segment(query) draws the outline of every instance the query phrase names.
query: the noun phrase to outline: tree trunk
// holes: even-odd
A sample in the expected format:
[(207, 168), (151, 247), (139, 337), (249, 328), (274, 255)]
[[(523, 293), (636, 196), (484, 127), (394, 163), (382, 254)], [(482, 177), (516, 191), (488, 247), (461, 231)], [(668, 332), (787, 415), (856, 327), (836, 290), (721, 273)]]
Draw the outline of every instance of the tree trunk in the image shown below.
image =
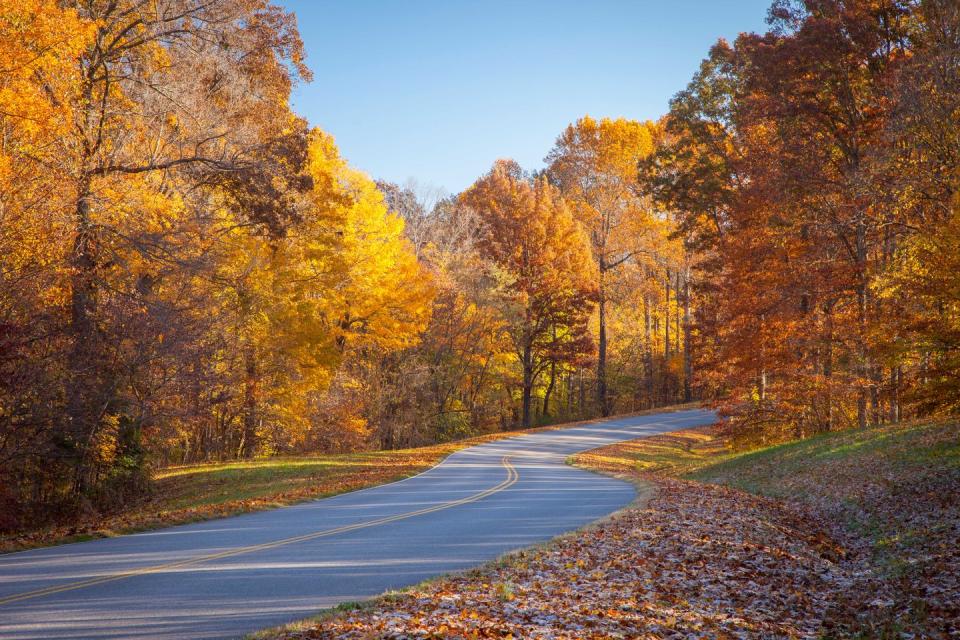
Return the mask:
[(861, 428), (865, 428), (867, 424), (867, 399), (866, 390), (862, 386), (858, 391), (857, 405), (858, 427)]
[(833, 330), (833, 325), (832, 308), (826, 309), (826, 343), (824, 356), (823, 371), (826, 387), (826, 417), (825, 430), (829, 432), (833, 430), (833, 391), (832, 387), (833, 361), (833, 343), (834, 339)]
[(651, 317), (649, 300), (645, 294), (643, 299), (644, 311), (644, 342), (645, 346), (644, 353), (645, 384), (646, 388), (648, 408), (654, 408), (656, 405), (655, 396), (655, 387), (653, 357), (653, 340), (651, 336)]
[(691, 326), (690, 315), (690, 301), (689, 268), (688, 267), (684, 284), (683, 334), (684, 372), (684, 402), (690, 402), (692, 399), (692, 390), (691, 386), (692, 376)]
[(597, 369), (597, 401), (600, 414), (605, 417), (610, 413), (607, 394), (606, 366), (607, 346), (606, 311), (606, 300), (603, 282), (603, 264), (601, 260), (601, 283), (598, 308), (599, 316), (598, 354)]
[(680, 297), (682, 289), (681, 286), (681, 271), (678, 269), (675, 275), (675, 285), (674, 289), (677, 306), (675, 314), (676, 323), (675, 344), (674, 353), (681, 354), (681, 335), (682, 329)]
[(258, 411), (258, 369), (255, 349), (254, 345), (248, 345), (244, 352), (245, 375), (244, 384), (244, 400), (243, 431), (241, 443), (239, 450), (239, 456), (245, 458), (252, 458), (257, 446), (257, 429), (259, 420)]
[(664, 361), (669, 360), (671, 350), (670, 331), (671, 317), (669, 306), (670, 300), (671, 284), (670, 279), (671, 275), (670, 268), (666, 269), (665, 288), (665, 296), (664, 331)]
[(99, 378), (96, 368), (98, 363), (95, 315), (97, 310), (95, 271), (97, 261), (95, 232), (91, 219), (91, 178), (86, 175), (79, 181), (75, 206), (75, 232), (71, 262), (71, 305), (70, 330), (72, 343), (68, 357), (68, 380), (66, 392), (66, 422), (65, 435), (74, 447), (75, 465), (74, 490), (78, 495), (89, 489), (93, 474), (91, 455), (92, 445), (97, 429), (96, 390)]
[(864, 222), (858, 222), (856, 234), (857, 266), (859, 280), (857, 288), (858, 308), (857, 362), (856, 371), (858, 378), (858, 396), (857, 400), (858, 424), (860, 428), (866, 428), (868, 417), (867, 410), (868, 392), (866, 380), (871, 371), (870, 359), (866, 341), (868, 306), (868, 294), (866, 264), (866, 228)]
[(531, 345), (525, 344), (522, 357), (523, 378), (522, 389), (522, 407), (521, 424), (522, 428), (529, 428), (531, 425), (531, 404), (533, 381), (533, 371)]
[(580, 417), (585, 417), (586, 415), (585, 409), (586, 391), (584, 380), (584, 373), (582, 367), (579, 372), (579, 406), (578, 410)]
[(542, 415), (546, 418), (549, 414), (549, 405), (552, 393), (554, 389), (556, 378), (556, 363), (551, 361), (549, 383), (545, 392), (542, 407)]
[(871, 379), (870, 392), (871, 418), (872, 425), (881, 423), (882, 414), (880, 394), (880, 389), (882, 382), (882, 373), (879, 366), (872, 366), (870, 375)]
[(901, 419), (900, 391), (902, 371), (901, 366), (891, 367), (891, 404), (890, 421), (893, 423), (899, 423)]

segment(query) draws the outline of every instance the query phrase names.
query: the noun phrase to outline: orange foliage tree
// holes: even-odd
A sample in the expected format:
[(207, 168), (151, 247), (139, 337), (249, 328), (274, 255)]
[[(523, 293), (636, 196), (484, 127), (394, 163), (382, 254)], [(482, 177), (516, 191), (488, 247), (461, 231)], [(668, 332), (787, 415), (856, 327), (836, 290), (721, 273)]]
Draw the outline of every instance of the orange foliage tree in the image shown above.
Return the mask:
[(957, 69), (944, 61), (956, 52), (956, 41), (945, 35), (958, 24), (958, 12), (947, 3), (878, 3), (865, 1), (809, 0), (797, 4), (775, 3), (768, 34), (742, 34), (733, 46), (719, 41), (687, 89), (673, 100), (662, 146), (642, 172), (644, 185), (662, 205), (680, 212), (682, 229), (703, 254), (700, 271), (705, 284), (698, 319), (708, 387), (743, 419), (744, 428), (765, 435), (798, 435), (901, 418), (902, 391), (926, 379), (931, 350), (899, 330), (900, 320), (921, 308), (904, 287), (900, 300), (883, 293), (889, 278), (923, 244), (910, 238), (938, 231), (955, 188), (956, 152), (943, 143), (956, 136), (957, 124), (944, 114), (957, 104)]
[(502, 310), (521, 370), (521, 426), (530, 427), (532, 390), (538, 379), (552, 364), (571, 362), (592, 352), (593, 346), (587, 324), (592, 305), (596, 298), (595, 271), (585, 233), (571, 215), (566, 203), (545, 179), (525, 180), (519, 167), (511, 161), (499, 161), (489, 172), (462, 195), (463, 201), (476, 211), (481, 221), (480, 249), (498, 268), (503, 303)]

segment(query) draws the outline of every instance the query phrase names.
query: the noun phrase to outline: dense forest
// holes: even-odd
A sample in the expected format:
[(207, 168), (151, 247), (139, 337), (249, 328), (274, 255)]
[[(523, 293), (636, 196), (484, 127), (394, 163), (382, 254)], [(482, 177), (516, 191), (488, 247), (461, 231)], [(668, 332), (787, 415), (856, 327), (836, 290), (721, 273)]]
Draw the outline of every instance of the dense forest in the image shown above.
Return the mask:
[(734, 436), (764, 440), (888, 422), (958, 408), (960, 304), (960, 203), (957, 199), (960, 149), (960, 4), (950, 0), (924, 2), (811, 0), (803, 3), (778, 2), (770, 9), (768, 34), (743, 34), (732, 44), (717, 42), (688, 87), (674, 98), (657, 153), (646, 163), (639, 178), (660, 206), (677, 213), (680, 233), (697, 258), (696, 333), (700, 380), (706, 397), (721, 399), (731, 412)]
[(17, 527), (57, 510), (108, 508), (149, 491), (150, 471), (166, 465), (282, 454), (408, 447), (515, 428), (616, 414), (702, 398), (721, 408), (734, 441), (771, 441), (957, 409), (960, 393), (960, 9), (954, 0), (810, 0), (774, 3), (767, 32), (719, 42), (657, 123), (584, 116), (562, 130), (537, 171), (500, 159), (468, 189), (454, 196), (374, 180), (343, 160), (330, 133), (311, 127), (290, 108), (291, 89), (310, 78), (294, 16), (263, 0), (0, 0), (0, 385), (0, 527)]

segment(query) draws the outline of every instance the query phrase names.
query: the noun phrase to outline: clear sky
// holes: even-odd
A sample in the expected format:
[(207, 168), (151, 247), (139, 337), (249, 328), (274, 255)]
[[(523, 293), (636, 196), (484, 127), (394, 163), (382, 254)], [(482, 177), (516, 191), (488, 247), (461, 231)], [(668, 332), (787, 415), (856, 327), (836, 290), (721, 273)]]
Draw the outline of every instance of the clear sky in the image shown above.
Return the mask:
[(314, 80), (296, 89), (293, 107), (311, 123), (333, 134), (346, 159), (375, 178), (401, 183), (412, 177), (420, 184), (457, 192), (468, 186), (499, 157), (512, 157), (527, 169), (538, 169), (560, 131), (583, 114), (653, 120), (666, 112), (670, 97), (685, 86), (712, 44), (718, 37), (734, 38), (742, 31), (762, 31), (770, 0), (477, 0), (276, 0), (296, 13)]

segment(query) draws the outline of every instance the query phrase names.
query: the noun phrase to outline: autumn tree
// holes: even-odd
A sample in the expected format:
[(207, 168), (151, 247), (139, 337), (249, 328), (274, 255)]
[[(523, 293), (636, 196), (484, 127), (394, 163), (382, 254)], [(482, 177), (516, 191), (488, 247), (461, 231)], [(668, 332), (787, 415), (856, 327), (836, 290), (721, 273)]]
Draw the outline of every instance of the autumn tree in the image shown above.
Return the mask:
[[(424, 240), (421, 254), (425, 267), (430, 270), (437, 291), (430, 323), (417, 350), (416, 361), (425, 374), (415, 394), (420, 400), (421, 414), (415, 422), (428, 429), (419, 442), (443, 441), (498, 430), (504, 422), (502, 411), (510, 406), (507, 381), (513, 368), (505, 322), (500, 311), (500, 290), (495, 267), (480, 247), (481, 221), (475, 212), (456, 198), (446, 198), (436, 203), (424, 219), (425, 223), (410, 231)], [(419, 199), (425, 209), (430, 205)]]
[(602, 415), (608, 415), (611, 409), (607, 382), (608, 314), (612, 277), (630, 261), (637, 259), (649, 246), (650, 229), (653, 225), (650, 207), (637, 187), (637, 164), (653, 151), (653, 125), (624, 119), (596, 119), (586, 116), (570, 126), (560, 135), (546, 160), (549, 164), (547, 174), (568, 202), (574, 215), (587, 231), (596, 265), (599, 321), (596, 384), (597, 402)]
[(687, 240), (704, 255), (699, 269), (703, 279), (697, 323), (711, 389), (750, 409), (737, 411), (764, 434), (786, 429), (787, 436), (899, 418), (905, 367), (921, 372), (930, 356), (904, 339), (901, 321), (920, 308), (903, 288), (898, 299), (885, 294), (888, 277), (911, 259), (902, 246), (918, 247), (912, 236), (932, 237), (936, 225), (947, 218), (953, 191), (955, 158), (949, 142), (957, 127), (946, 114), (956, 99), (956, 66), (948, 63), (957, 48), (949, 24), (956, 24), (956, 10), (945, 3), (930, 4), (812, 1), (774, 4), (768, 34), (744, 34), (732, 45), (719, 41), (687, 89), (676, 96), (665, 124), (667, 133), (653, 159), (642, 166), (641, 183), (660, 205), (678, 211)]
[(71, 196), (63, 174), (55, 170), (59, 160), (58, 140), (69, 132), (73, 114), (70, 103), (57, 97), (75, 95), (80, 78), (74, 61), (91, 41), (92, 29), (73, 10), (44, 0), (21, 2), (0, 1), (0, 53), (4, 61), (0, 70), (0, 128), (4, 142), (0, 150), (0, 514), (0, 527), (14, 525), (29, 513), (32, 501), (22, 499), (23, 494), (45, 499), (53, 491), (58, 465), (54, 426), (62, 400), (63, 361), (58, 357), (65, 347), (61, 319), (57, 311), (65, 307), (64, 264), (68, 258), (70, 236), (62, 221), (49, 213), (67, 208)]
[(6, 374), (0, 384), (0, 455), (4, 456), (2, 497), (16, 502), (11, 518), (30, 517), (23, 505), (75, 504), (135, 500), (147, 481), (147, 465), (268, 454), (300, 446), (317, 426), (320, 399), (346, 360), (413, 347), (429, 316), (431, 289), (397, 216), (390, 214), (373, 182), (344, 163), (328, 135), (310, 129), (288, 109), (292, 83), (308, 76), (292, 16), (262, 0), (130, 2), (25, 3), (0, 5), (0, 44), (10, 65), (0, 72), (6, 144), (0, 152), (2, 279), (0, 314), (0, 365)]
[[(897, 265), (878, 286), (878, 293), (886, 302), (909, 300), (910, 304), (892, 325), (913, 353), (906, 354), (915, 358), (920, 367), (920, 383), (911, 393), (913, 403), (926, 413), (945, 410), (953, 412), (960, 408), (960, 387), (955, 373), (960, 370), (960, 256), (960, 200), (955, 199), (953, 213), (937, 227), (936, 233), (921, 233), (909, 239), (901, 248)], [(896, 419), (897, 406), (893, 405), (890, 419)]]
[[(326, 352), (336, 357), (337, 364), (345, 359), (370, 370), (381, 369), (386, 359), (418, 344), (429, 319), (434, 292), (429, 275), (417, 259), (414, 246), (404, 235), (404, 221), (388, 208), (382, 193), (366, 175), (347, 166), (328, 135), (314, 130), (311, 139), (310, 167), (315, 179), (313, 215), (292, 231), (292, 253), (284, 258), (289, 272), (281, 275), (286, 281), (304, 284), (305, 290), (296, 293), (295, 317), (278, 322), (278, 326), (295, 326), (302, 335), (326, 341)], [(362, 428), (372, 429), (378, 435), (390, 430), (391, 409), (375, 410), (372, 397), (359, 399), (363, 408), (357, 417), (366, 421)], [(332, 189), (334, 198), (343, 202), (323, 215), (332, 197), (319, 188), (321, 175), (326, 175), (327, 189)], [(350, 378), (349, 370), (341, 374)]]
[[(162, 179), (216, 180), (218, 171), (250, 171), (270, 144), (282, 135), (291, 120), (286, 100), (296, 73), (305, 75), (300, 42), (289, 15), (260, 0), (245, 2), (199, 2), (180, 0), (148, 3), (131, 0), (127, 2), (77, 2), (74, 10), (94, 31), (79, 58), (78, 86), (70, 93), (56, 98), (73, 106), (70, 133), (62, 137), (61, 168), (74, 187), (69, 326), (72, 344), (68, 359), (65, 441), (76, 450), (76, 489), (80, 493), (93, 482), (97, 471), (94, 452), (98, 434), (111, 409), (114, 384), (112, 373), (99, 368), (107, 359), (102, 331), (103, 280), (111, 262), (110, 245), (129, 237), (121, 203), (137, 180), (154, 188)], [(248, 212), (255, 217), (264, 211), (253, 205)], [(278, 220), (257, 220), (274, 225)]]
[(587, 321), (596, 296), (596, 275), (585, 234), (556, 190), (543, 177), (530, 182), (524, 178), (519, 167), (511, 161), (498, 161), (488, 174), (479, 180), (460, 197), (475, 210), (481, 221), (480, 249), (499, 269), (498, 277), (503, 289), (503, 312), (521, 371), (521, 425), (528, 428), (532, 420), (531, 404), (534, 385), (551, 363), (569, 361), (592, 351), (593, 345), (588, 332)]

